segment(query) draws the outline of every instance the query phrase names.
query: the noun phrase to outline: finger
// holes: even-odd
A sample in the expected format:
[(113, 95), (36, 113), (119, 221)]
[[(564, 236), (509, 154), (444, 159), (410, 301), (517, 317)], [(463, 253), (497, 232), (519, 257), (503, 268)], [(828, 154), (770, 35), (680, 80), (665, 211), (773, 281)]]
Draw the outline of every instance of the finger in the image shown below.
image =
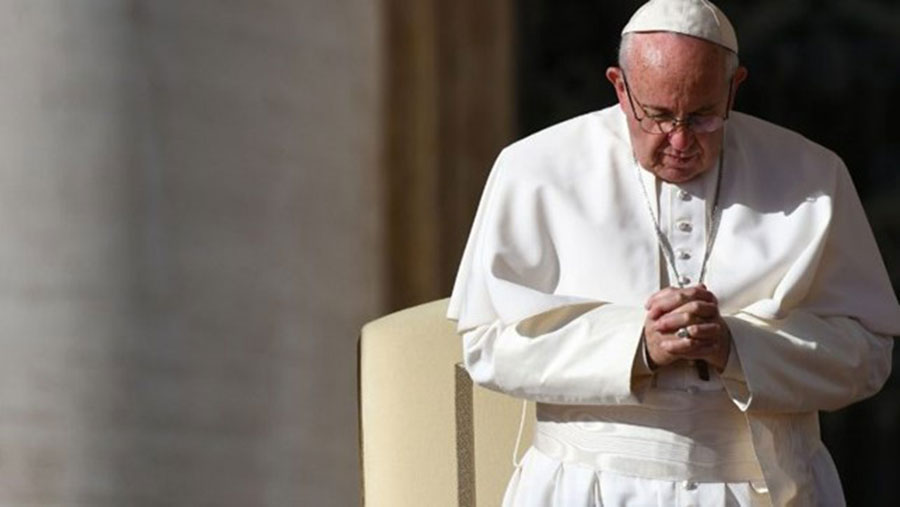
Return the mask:
[(649, 297), (645, 304), (645, 309), (649, 310), (659, 299), (664, 298), (679, 289), (672, 287), (668, 287), (656, 292)]
[(707, 343), (713, 341), (719, 341), (721, 337), (720, 329), (716, 323), (709, 323), (707, 324), (693, 325), (680, 328), (670, 333), (657, 333), (662, 337), (660, 341), (688, 340), (699, 343)]
[(687, 359), (699, 359), (710, 355), (717, 350), (721, 345), (719, 341), (703, 341), (690, 338), (675, 338), (677, 339), (663, 341), (659, 345), (661, 349), (671, 356)]
[(682, 290), (688, 295), (689, 299), (694, 300), (701, 300), (706, 301), (717, 304), (718, 302), (716, 296), (703, 285), (696, 285), (698, 286), (689, 287)]
[(719, 322), (707, 322), (699, 324), (694, 324), (687, 326), (678, 328), (670, 333), (662, 333), (654, 331), (654, 336), (661, 342), (683, 341), (686, 340), (696, 344), (707, 344), (713, 342), (722, 342), (724, 335), (723, 328)]
[(719, 309), (717, 303), (699, 300), (691, 300), (668, 313), (673, 314), (686, 314), (693, 318), (708, 319), (719, 317)]
[(681, 306), (689, 301), (689, 296), (683, 291), (676, 288), (664, 293), (658, 293), (659, 295), (650, 301), (648, 312), (652, 318), (658, 318)]
[(662, 291), (654, 295), (648, 302), (648, 311), (653, 318), (657, 318), (678, 308), (683, 305), (692, 301), (704, 301), (712, 304), (717, 305), (717, 301), (714, 295), (709, 291), (699, 287), (692, 287), (685, 289), (674, 289), (670, 291)]
[(691, 301), (658, 318), (657, 321), (669, 326), (682, 327), (696, 323), (707, 322), (717, 319), (719, 315), (718, 307), (712, 303), (700, 301)]
[(701, 342), (717, 341), (723, 336), (721, 325), (717, 322), (707, 322), (709, 323), (694, 324), (686, 327), (691, 339)]
[(713, 302), (716, 300), (714, 295), (703, 285), (693, 286), (694, 287), (680, 288), (671, 286), (660, 290), (650, 296), (645, 304), (645, 308), (648, 308), (660, 300), (671, 298), (677, 294), (682, 294), (681, 299), (688, 300), (699, 299)]
[(659, 347), (668, 354), (673, 356), (684, 357), (689, 354), (693, 353), (699, 344), (690, 338), (676, 338), (665, 340), (659, 343)]
[(698, 324), (708, 323), (719, 318), (718, 308), (710, 303), (702, 302), (691, 302), (679, 308), (656, 319), (652, 325), (652, 329), (661, 333), (674, 333), (680, 328)]

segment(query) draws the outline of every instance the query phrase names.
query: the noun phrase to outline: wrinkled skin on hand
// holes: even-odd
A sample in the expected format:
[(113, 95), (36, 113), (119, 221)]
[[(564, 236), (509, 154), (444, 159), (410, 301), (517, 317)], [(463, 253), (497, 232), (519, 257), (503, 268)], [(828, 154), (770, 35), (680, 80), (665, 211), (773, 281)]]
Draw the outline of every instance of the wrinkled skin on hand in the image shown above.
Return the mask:
[[(647, 352), (652, 368), (665, 366), (680, 360), (704, 360), (721, 371), (725, 368), (729, 355), (731, 343), (731, 336), (729, 328), (719, 313), (718, 301), (714, 294), (702, 285), (684, 288), (669, 287), (653, 294), (644, 305), (647, 311), (644, 327), (644, 333)], [(686, 328), (691, 335), (685, 339), (676, 334), (680, 328)]]

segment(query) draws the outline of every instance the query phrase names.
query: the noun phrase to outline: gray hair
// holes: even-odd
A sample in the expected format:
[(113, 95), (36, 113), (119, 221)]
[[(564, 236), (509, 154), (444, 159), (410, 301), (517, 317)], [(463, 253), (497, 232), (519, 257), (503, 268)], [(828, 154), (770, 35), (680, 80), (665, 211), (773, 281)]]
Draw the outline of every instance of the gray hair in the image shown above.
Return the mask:
[[(622, 36), (619, 46), (618, 57), (619, 66), (628, 72), (628, 60), (631, 53), (632, 41), (631, 33), (627, 33)], [(723, 47), (720, 49), (725, 52), (725, 76), (727, 80), (733, 77), (739, 66), (739, 58), (737, 54)], [(662, 57), (659, 53), (655, 53), (648, 56), (653, 59), (661, 59)]]

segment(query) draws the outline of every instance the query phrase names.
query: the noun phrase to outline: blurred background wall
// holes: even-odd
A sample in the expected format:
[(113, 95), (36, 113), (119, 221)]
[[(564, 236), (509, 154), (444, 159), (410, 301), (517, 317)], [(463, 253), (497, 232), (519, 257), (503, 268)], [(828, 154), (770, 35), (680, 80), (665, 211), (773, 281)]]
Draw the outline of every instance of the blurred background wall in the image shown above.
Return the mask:
[(382, 313), (383, 207), (377, 170), (380, 148), (380, 17), (376, 3), (365, 1), (1, 0), (0, 5), (0, 224), (4, 239), (0, 244), (0, 505), (106, 506), (291, 505), (344, 506), (356, 504), (355, 336), (361, 323)]
[[(565, 118), (610, 105), (614, 99), (602, 72), (613, 63), (618, 33), (640, 1), (324, 0), (0, 0), (0, 228), (5, 239), (0, 245), (0, 505), (103, 506), (197, 505), (346, 506), (358, 504), (355, 341), (360, 325), (387, 312), (448, 295), (484, 180), (501, 146)], [(895, 283), (900, 282), (899, 142), (892, 121), (900, 112), (900, 13), (891, 1), (720, 0), (736, 26), (751, 79), (742, 88), (736, 108), (794, 128), (842, 154), (853, 174)], [(836, 458), (851, 505), (895, 505), (900, 419), (898, 383), (891, 380), (882, 395), (823, 418), (824, 435)]]

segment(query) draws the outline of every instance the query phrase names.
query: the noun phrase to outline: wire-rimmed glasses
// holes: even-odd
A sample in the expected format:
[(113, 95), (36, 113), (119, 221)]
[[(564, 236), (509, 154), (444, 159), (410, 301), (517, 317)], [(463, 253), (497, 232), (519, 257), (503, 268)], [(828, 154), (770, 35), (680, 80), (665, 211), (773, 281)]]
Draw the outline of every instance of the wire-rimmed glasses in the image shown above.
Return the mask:
[[(730, 79), (725, 116), (713, 115), (689, 115), (683, 119), (670, 115), (649, 115), (644, 107), (637, 99), (632, 97), (632, 93), (626, 77), (623, 70), (622, 75), (632, 112), (641, 129), (645, 132), (658, 135), (671, 133), (681, 125), (696, 133), (709, 133), (714, 132), (722, 128), (729, 115), (733, 83)], [(644, 117), (638, 117), (635, 102), (643, 113)]]

